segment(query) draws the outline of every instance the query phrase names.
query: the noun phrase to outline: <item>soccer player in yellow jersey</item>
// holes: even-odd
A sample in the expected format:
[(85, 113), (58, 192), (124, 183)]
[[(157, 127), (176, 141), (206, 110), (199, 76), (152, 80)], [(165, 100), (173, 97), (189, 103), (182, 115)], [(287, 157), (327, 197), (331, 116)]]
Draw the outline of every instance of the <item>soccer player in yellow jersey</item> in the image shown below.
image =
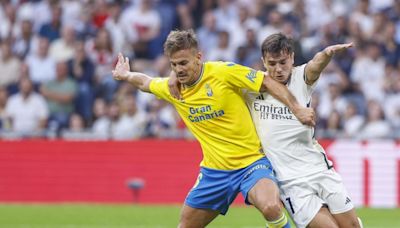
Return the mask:
[(239, 192), (244, 195), (246, 203), (254, 205), (263, 215), (267, 221), (269, 227), (291, 227), (283, 211), (283, 207), (279, 199), (279, 192), (270, 162), (263, 154), (259, 140), (248, 109), (243, 98), (242, 89), (247, 89), (253, 91), (267, 91), (288, 106), (301, 122), (314, 125), (314, 114), (312, 109), (300, 106), (296, 100), (284, 86), (267, 76), (262, 72), (232, 63), (222, 62), (202, 62), (196, 37), (191, 29), (187, 31), (174, 31), (170, 33), (164, 45), (164, 52), (169, 58), (171, 66), (182, 86), (181, 99), (174, 99), (168, 89), (168, 78), (153, 78), (138, 72), (130, 72), (129, 59), (123, 57), (120, 53), (113, 75), (114, 79), (127, 81), (144, 92), (150, 92), (174, 105), (176, 109), (189, 129), (200, 143), (203, 151), (203, 159), (200, 165), (200, 172), (196, 183), (188, 194), (181, 212), (179, 227), (204, 227), (220, 214), (224, 215)]

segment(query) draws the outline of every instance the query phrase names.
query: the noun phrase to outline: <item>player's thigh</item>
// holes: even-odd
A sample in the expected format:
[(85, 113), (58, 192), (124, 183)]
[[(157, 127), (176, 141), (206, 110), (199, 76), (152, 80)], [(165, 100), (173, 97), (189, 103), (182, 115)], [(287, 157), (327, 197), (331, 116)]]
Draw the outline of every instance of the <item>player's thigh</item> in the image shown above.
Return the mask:
[(248, 204), (251, 204), (259, 208), (267, 204), (273, 204), (280, 201), (279, 194), (279, 190), (276, 183), (276, 179), (273, 173), (272, 165), (268, 159), (265, 157), (249, 166), (249, 171), (244, 174), (245, 178), (241, 183), (240, 190), (245, 198), (245, 202)]
[(337, 228), (339, 227), (335, 220), (335, 219), (328, 209), (325, 207), (321, 207), (321, 208), (311, 221), (307, 226), (309, 228)]
[(283, 207), (279, 197), (279, 190), (275, 182), (270, 179), (266, 178), (262, 178), (255, 184), (248, 194), (248, 201), (258, 209), (263, 215), (265, 219), (272, 221), (278, 219), (282, 215)]
[(262, 178), (251, 188), (248, 194), (248, 201), (253, 205), (257, 207), (257, 208), (267, 204), (275, 204), (279, 203), (280, 205), (279, 190), (276, 183), (270, 179), (266, 178)]
[(207, 209), (203, 209), (193, 208), (187, 205), (184, 205), (182, 209), (178, 228), (188, 228), (186, 227), (195, 228), (202, 228), (206, 226), (214, 219), (218, 216), (220, 212), (218, 211)]
[(354, 208), (350, 210), (342, 213), (334, 214), (333, 215), (333, 216), (338, 224), (339, 224), (339, 227), (344, 228), (360, 227), (356, 213)]

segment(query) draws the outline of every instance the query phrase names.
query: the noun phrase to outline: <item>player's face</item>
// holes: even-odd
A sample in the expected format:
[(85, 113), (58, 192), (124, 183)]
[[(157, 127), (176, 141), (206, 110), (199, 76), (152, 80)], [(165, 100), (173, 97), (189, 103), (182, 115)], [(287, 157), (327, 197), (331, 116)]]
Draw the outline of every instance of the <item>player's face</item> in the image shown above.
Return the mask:
[(265, 67), (271, 77), (277, 81), (284, 84), (288, 81), (289, 77), (290, 77), (294, 62), (294, 54), (292, 53), (282, 52), (278, 54), (275, 53), (271, 54), (272, 53), (267, 53), (262, 59)]
[(200, 75), (201, 67), (202, 66), (201, 61), (201, 53), (194, 49), (184, 49), (186, 50), (181, 50), (171, 54), (169, 58), (172, 70), (175, 72), (178, 80), (181, 84), (190, 85), (196, 82)]

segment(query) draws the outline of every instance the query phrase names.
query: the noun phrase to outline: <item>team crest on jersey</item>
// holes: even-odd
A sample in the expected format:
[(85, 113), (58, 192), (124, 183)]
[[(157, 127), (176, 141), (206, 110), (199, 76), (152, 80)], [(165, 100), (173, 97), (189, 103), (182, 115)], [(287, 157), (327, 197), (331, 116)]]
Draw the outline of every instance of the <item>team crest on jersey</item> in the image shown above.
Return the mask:
[(246, 78), (250, 80), (250, 81), (254, 83), (255, 81), (254, 80), (256, 77), (256, 71), (252, 69), (246, 76)]
[(213, 92), (212, 89), (209, 84), (206, 84), (205, 87), (207, 96), (209, 97), (213, 96)]

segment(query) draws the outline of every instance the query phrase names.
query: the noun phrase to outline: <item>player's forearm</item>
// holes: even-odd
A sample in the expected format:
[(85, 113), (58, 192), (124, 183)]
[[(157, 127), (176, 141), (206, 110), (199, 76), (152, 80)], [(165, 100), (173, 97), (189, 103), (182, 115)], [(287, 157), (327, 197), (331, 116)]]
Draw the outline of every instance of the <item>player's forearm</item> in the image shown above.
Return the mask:
[(263, 88), (265, 88), (265, 91), (283, 103), (294, 113), (296, 113), (301, 107), (297, 100), (288, 89), (286, 86), (276, 81), (266, 74), (263, 81)]
[(316, 80), (317, 80), (321, 73), (331, 60), (333, 55), (333, 54), (329, 52), (326, 49), (322, 51), (317, 53), (311, 61), (307, 64), (306, 71), (306, 75), (308, 80), (312, 82)]
[(126, 81), (128, 82), (137, 88), (144, 92), (150, 92), (149, 86), (152, 79), (147, 75), (142, 73), (136, 72), (129, 72), (127, 76)]

